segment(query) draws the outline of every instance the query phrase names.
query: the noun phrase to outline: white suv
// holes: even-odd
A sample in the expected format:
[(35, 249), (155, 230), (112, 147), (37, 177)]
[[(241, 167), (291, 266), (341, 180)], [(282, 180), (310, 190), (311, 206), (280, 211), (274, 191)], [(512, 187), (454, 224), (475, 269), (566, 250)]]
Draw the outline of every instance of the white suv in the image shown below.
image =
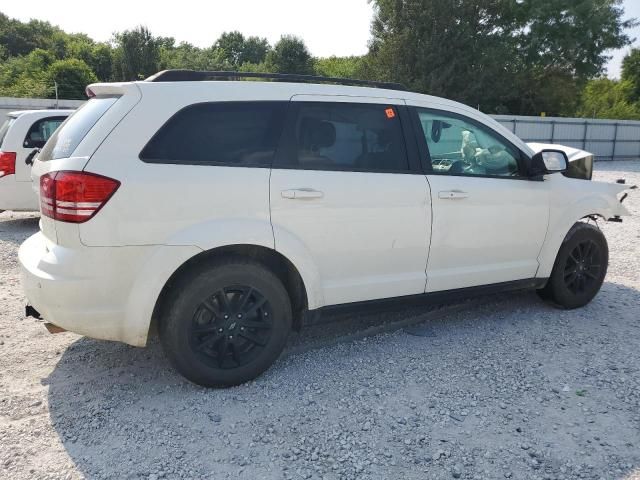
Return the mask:
[(41, 231), (24, 242), (19, 253), (29, 311), (62, 328), (97, 338), (145, 346), (152, 321), (157, 322), (162, 345), (175, 367), (190, 380), (206, 386), (236, 384), (254, 378), (270, 366), (281, 353), (291, 329), (299, 327), (304, 313), (393, 298), (401, 303), (418, 298), (441, 301), (448, 296), (517, 288), (538, 288), (543, 296), (566, 308), (581, 307), (593, 298), (604, 280), (608, 257), (607, 243), (600, 230), (581, 220), (593, 217), (618, 220), (627, 213), (616, 195), (627, 187), (551, 175), (566, 168), (566, 154), (549, 149), (535, 154), (526, 144), (486, 115), (459, 103), (402, 90), (395, 85), (348, 81), (349, 86), (315, 77), (261, 75), (277, 81), (239, 81), (229, 72), (166, 71), (142, 82), (89, 85), (89, 99), (49, 140), (33, 167), (34, 179), (41, 186)]
[(74, 110), (27, 110), (8, 113), (5, 119), (0, 125), (0, 212), (4, 210), (25, 211), (36, 211), (40, 208), (38, 198), (31, 185), (31, 166), (39, 150), (58, 127)]

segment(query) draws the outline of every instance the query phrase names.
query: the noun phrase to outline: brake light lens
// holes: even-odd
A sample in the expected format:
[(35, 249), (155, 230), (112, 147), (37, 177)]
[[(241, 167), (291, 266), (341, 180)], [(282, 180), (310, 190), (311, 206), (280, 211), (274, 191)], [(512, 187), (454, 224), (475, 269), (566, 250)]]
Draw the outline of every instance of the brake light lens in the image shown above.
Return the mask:
[(0, 152), (0, 178), (13, 174), (15, 174), (16, 152)]
[(73, 171), (58, 171), (45, 174), (40, 177), (40, 201), (42, 214), (55, 220), (72, 223), (83, 223), (93, 217), (107, 202), (121, 185), (119, 181), (93, 173)]

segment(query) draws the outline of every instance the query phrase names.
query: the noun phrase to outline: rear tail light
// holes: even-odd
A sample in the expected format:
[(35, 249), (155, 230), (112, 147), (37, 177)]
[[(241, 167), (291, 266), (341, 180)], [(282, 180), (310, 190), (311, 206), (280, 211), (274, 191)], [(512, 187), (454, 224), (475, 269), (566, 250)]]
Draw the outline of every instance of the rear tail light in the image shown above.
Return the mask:
[(8, 175), (15, 174), (16, 152), (0, 152), (0, 178)]
[(45, 174), (40, 177), (40, 195), (41, 211), (43, 215), (60, 221), (72, 223), (82, 223), (93, 217), (107, 202), (113, 195), (120, 185), (120, 181), (92, 173), (73, 171), (58, 171)]

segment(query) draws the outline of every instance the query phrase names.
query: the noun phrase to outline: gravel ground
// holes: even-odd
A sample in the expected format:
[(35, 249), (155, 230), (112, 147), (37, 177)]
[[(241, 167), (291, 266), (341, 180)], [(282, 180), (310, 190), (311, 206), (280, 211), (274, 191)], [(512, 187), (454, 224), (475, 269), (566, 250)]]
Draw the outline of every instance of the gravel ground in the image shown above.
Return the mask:
[[(575, 311), (560, 311), (543, 304), (533, 293), (517, 293), (474, 300), (446, 309), (418, 309), (336, 318), (334, 322), (308, 328), (293, 338), (287, 354), (259, 380), (227, 390), (206, 390), (188, 383), (170, 369), (157, 342), (144, 349), (89, 339), (70, 333), (49, 335), (39, 321), (23, 318), (24, 299), (20, 287), (16, 252), (21, 241), (37, 230), (37, 217), (27, 214), (0, 213), (0, 478), (265, 479), (399, 479), (452, 478), (479, 479), (640, 479), (640, 193), (633, 193), (627, 204), (636, 216), (618, 224), (603, 224), (611, 249), (610, 269), (603, 290), (589, 306)], [(624, 176), (629, 183), (640, 184), (640, 161), (599, 164), (596, 179), (611, 181)]]

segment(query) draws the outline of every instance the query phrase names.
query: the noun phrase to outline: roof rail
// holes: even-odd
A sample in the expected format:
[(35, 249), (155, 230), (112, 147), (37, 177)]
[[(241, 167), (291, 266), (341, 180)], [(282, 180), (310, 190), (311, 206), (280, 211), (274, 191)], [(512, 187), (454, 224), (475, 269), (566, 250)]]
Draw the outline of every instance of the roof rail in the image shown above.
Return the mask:
[(157, 73), (144, 80), (148, 82), (168, 82), (191, 81), (228, 80), (239, 80), (245, 78), (252, 78), (301, 83), (327, 83), (356, 86), (363, 86), (396, 90), (407, 90), (405, 86), (399, 83), (381, 82), (354, 79), (296, 74), (270, 73), (250, 72), (222, 71), (169, 70), (168, 70), (164, 70)]

